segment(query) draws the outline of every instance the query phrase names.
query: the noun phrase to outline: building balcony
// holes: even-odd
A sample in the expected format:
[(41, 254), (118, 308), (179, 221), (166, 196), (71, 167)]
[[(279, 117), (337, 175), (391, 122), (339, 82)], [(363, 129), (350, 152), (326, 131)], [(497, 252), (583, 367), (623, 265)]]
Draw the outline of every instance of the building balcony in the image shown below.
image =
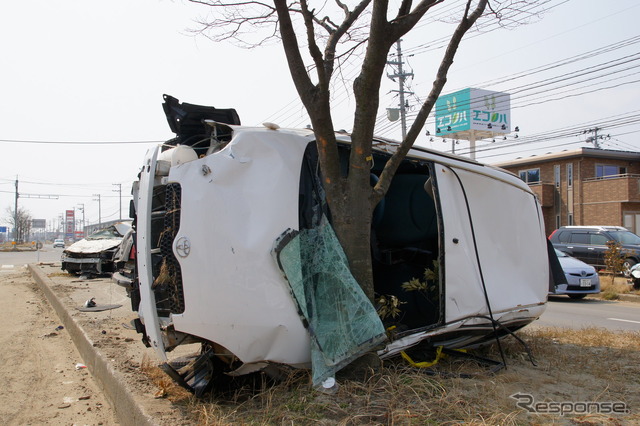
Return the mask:
[(533, 182), (528, 185), (537, 197), (542, 207), (552, 207), (554, 204), (554, 192), (555, 188), (553, 183), (539, 182)]
[(604, 202), (640, 202), (640, 175), (625, 174), (623, 175), (614, 175), (597, 178), (586, 179), (582, 182), (583, 186), (583, 203)]

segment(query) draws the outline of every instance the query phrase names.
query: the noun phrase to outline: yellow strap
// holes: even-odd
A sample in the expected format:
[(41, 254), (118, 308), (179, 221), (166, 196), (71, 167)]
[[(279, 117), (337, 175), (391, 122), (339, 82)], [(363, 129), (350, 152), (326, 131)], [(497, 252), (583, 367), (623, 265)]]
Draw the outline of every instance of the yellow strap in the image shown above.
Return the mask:
[(411, 366), (419, 368), (427, 368), (432, 366), (438, 363), (442, 359), (446, 357), (446, 354), (442, 353), (443, 346), (438, 346), (436, 353), (436, 358), (432, 361), (415, 362), (405, 351), (401, 351), (401, 355)]

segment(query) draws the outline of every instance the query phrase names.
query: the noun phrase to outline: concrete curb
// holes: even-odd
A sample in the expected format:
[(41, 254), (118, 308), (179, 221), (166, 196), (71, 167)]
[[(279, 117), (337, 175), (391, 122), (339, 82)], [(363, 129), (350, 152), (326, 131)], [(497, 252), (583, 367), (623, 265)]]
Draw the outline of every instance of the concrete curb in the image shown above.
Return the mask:
[(127, 387), (117, 371), (110, 365), (104, 355), (93, 346), (93, 342), (68, 311), (51, 289), (53, 282), (36, 266), (29, 263), (28, 268), (39, 287), (43, 292), (69, 334), (78, 350), (85, 364), (111, 403), (119, 422), (123, 425), (155, 425), (151, 416), (144, 412), (143, 408), (137, 403), (134, 396)]
[(622, 301), (626, 301), (631, 302), (640, 303), (640, 296), (632, 294), (619, 294), (617, 300)]

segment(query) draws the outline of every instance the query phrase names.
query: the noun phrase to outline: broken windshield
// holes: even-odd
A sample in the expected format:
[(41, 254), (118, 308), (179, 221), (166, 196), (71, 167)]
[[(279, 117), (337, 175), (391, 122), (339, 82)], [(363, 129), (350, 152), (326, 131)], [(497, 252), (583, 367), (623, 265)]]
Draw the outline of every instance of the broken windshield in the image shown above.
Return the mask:
[(346, 257), (334, 232), (326, 217), (322, 216), (320, 223), (317, 227), (302, 230), (298, 233), (290, 230), (281, 237), (276, 249), (278, 263), (289, 283), (300, 314), (310, 334), (313, 384), (317, 386), (354, 360), (365, 353), (372, 350), (386, 339), (384, 327), (374, 308), (350, 272)]
[(114, 226), (110, 226), (110, 227), (97, 231), (88, 237), (87, 236), (87, 240), (113, 239), (122, 238), (124, 235), (120, 234)]

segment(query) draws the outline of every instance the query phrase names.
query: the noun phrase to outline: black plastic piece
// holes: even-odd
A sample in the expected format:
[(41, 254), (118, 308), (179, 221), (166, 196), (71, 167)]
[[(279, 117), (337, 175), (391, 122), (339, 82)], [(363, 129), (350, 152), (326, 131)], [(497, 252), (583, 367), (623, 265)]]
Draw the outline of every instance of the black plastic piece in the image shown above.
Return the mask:
[(163, 107), (168, 123), (172, 131), (177, 137), (174, 143), (189, 145), (197, 141), (199, 138), (206, 137), (210, 134), (210, 130), (203, 124), (203, 120), (212, 120), (218, 122), (235, 125), (241, 125), (240, 119), (235, 109), (219, 109), (214, 107), (197, 105), (186, 103), (180, 103), (178, 99), (166, 94), (163, 95), (164, 100)]

